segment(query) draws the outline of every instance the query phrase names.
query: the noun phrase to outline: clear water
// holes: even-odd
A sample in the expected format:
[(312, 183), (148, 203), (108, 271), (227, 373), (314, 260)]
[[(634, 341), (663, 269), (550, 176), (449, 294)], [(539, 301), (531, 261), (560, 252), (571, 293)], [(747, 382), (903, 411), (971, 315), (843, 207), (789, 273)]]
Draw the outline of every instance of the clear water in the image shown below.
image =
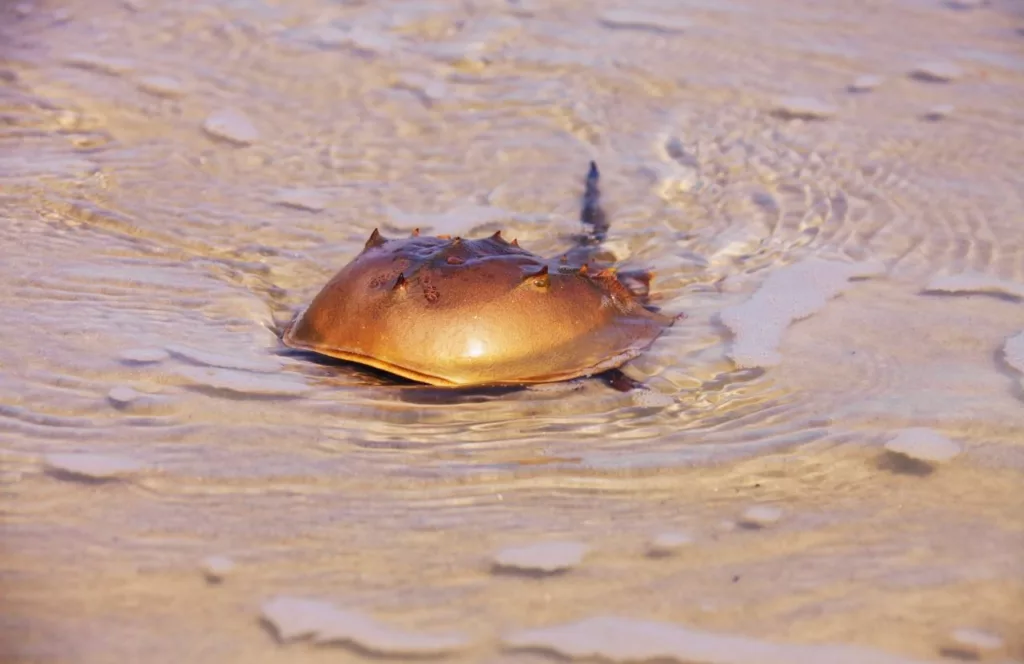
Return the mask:
[[(1, 650), (4, 661), (361, 661), (368, 647), (281, 644), (259, 615), (274, 596), (319, 598), (407, 631), (466, 634), (450, 661), (552, 662), (551, 647), (518, 648), (508, 634), (609, 615), (657, 624), (664, 638), (694, 642), (669, 626), (755, 640), (716, 642), (702, 661), (841, 661), (800, 647), (832, 643), (863, 662), (888, 658), (1024, 660), (1024, 361), (1004, 347), (1024, 326), (1024, 15), (1010, 0), (961, 11), (940, 2), (647, 2), (642, 5), (540, 0), (445, 2), (42, 1), (0, 2), (0, 423)], [(611, 247), (629, 267), (652, 267), (657, 304), (689, 316), (623, 370), (647, 389), (620, 393), (597, 379), (519, 391), (452, 392), (391, 381), (378, 373), (283, 353), (274, 331), (356, 253), (373, 228), (482, 236), (499, 229), (538, 254), (558, 253), (576, 230), (581, 179), (590, 158), (602, 165)], [(587, 544), (583, 561), (546, 579), (499, 572), (491, 564), (503, 548), (555, 540)], [(909, 462), (883, 448), (898, 431), (927, 427), (962, 451), (948, 462)], [(108, 481), (78, 477), (52, 455), (84, 452), (130, 463)], [(625, 661), (641, 638), (626, 630), (620, 652), (602, 642), (600, 624), (586, 639), (600, 656)], [(694, 541), (668, 556), (647, 555), (653, 537), (683, 531)], [(957, 65), (950, 82), (923, 81), (909, 74), (927, 62)], [(218, 585), (203, 579), (202, 559), (227, 555), (235, 565)], [(767, 506), (780, 511), (758, 527), (742, 523), (747, 509)], [(979, 630), (999, 643), (967, 645), (957, 629)], [(846, 89), (864, 74), (882, 77), (871, 92)], [(967, 275), (968, 286), (942, 287), (949, 275)], [(665, 645), (664, 658), (698, 657)], [(836, 263), (858, 273), (835, 277)]]

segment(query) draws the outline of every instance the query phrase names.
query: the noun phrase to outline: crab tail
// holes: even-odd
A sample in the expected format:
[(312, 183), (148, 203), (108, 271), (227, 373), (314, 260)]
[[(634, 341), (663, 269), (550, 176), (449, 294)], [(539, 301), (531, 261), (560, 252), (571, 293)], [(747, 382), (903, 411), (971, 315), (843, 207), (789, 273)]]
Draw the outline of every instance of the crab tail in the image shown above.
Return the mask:
[(595, 161), (591, 161), (588, 173), (585, 182), (585, 190), (582, 198), (581, 213), (581, 222), (586, 226), (590, 226), (589, 234), (598, 242), (604, 241), (609, 227), (606, 216), (600, 204), (600, 194), (599, 185), (600, 173)]

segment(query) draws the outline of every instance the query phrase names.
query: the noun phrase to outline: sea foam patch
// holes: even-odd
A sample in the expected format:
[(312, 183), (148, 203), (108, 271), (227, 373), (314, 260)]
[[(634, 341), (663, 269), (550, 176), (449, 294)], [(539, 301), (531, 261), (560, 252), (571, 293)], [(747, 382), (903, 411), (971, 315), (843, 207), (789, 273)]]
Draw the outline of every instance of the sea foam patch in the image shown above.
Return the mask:
[(505, 636), (502, 643), (510, 649), (537, 649), (552, 652), (569, 659), (599, 659), (615, 662), (657, 661), (710, 664), (788, 664), (822, 662), (833, 664), (914, 664), (921, 661), (861, 647), (829, 644), (798, 645), (772, 642), (736, 635), (699, 630), (670, 623), (613, 616), (597, 616), (572, 623), (515, 632)]
[(778, 350), (783, 334), (791, 323), (808, 317), (824, 307), (827, 302), (847, 289), (851, 279), (879, 275), (885, 268), (878, 262), (850, 263), (817, 259), (809, 259), (774, 271), (751, 298), (741, 304), (726, 308), (720, 314), (720, 321), (732, 331), (734, 338), (728, 354), (739, 368), (768, 367), (778, 365), (783, 358)]
[(273, 629), (280, 641), (287, 642), (309, 637), (315, 644), (348, 644), (378, 655), (414, 657), (445, 654), (464, 649), (470, 645), (470, 638), (461, 634), (427, 634), (409, 631), (387, 625), (362, 612), (339, 608), (327, 601), (297, 597), (279, 596), (263, 602), (261, 609), (262, 617)]

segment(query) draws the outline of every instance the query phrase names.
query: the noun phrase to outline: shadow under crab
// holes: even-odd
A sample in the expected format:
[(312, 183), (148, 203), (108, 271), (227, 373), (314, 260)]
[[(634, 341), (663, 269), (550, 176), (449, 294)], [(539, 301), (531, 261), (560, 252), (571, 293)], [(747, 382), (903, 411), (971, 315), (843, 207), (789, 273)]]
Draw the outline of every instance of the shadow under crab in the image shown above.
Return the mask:
[(513, 386), (560, 381), (601, 374), (618, 368), (648, 348), (678, 318), (660, 313), (648, 302), (651, 274), (644, 271), (617, 272), (612, 264), (616, 259), (601, 247), (610, 226), (600, 205), (598, 166), (591, 161), (582, 202), (581, 220), (586, 230), (567, 253), (552, 259), (543, 258), (502, 237), (501, 232), (476, 240), (437, 235), (387, 239), (374, 229), (362, 252), (334, 276), (306, 308), (287, 325), (281, 339), (286, 346), (372, 367), (418, 382), (445, 387)]

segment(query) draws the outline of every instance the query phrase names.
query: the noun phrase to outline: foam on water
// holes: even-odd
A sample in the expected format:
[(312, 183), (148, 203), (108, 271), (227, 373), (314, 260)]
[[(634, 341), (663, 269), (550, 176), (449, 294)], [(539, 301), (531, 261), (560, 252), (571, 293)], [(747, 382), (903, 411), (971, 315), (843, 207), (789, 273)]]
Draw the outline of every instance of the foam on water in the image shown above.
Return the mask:
[(952, 115), (955, 110), (954, 106), (950, 104), (940, 104), (931, 107), (925, 111), (923, 115), (924, 119), (932, 121), (937, 121), (942, 120)]
[(327, 192), (308, 189), (281, 189), (274, 193), (274, 201), (280, 205), (310, 212), (320, 212), (327, 208), (333, 200), (333, 196)]
[(1024, 330), (1007, 338), (1003, 347), (1002, 351), (1007, 363), (1018, 372), (1024, 374)]
[(261, 135), (252, 120), (243, 112), (237, 109), (227, 108), (212, 112), (205, 120), (202, 126), (206, 133), (214, 138), (223, 140), (241, 146), (247, 146), (257, 141)]
[(45, 462), (46, 468), (54, 473), (70, 477), (97, 480), (107, 480), (125, 478), (136, 474), (146, 469), (146, 465), (138, 460), (120, 455), (116, 455), (93, 453), (56, 453), (45, 456)]
[(187, 87), (179, 80), (171, 76), (153, 75), (140, 77), (137, 83), (140, 89), (155, 96), (172, 99), (176, 99), (184, 96), (187, 92)]
[(814, 664), (821, 662), (840, 664), (910, 664), (923, 661), (860, 648), (838, 645), (791, 645), (758, 640), (741, 636), (700, 630), (670, 623), (613, 616), (598, 616), (571, 623), (510, 633), (502, 639), (507, 647), (517, 649), (530, 648), (547, 650), (570, 659), (600, 658), (614, 662), (633, 662), (656, 660), (685, 663), (700, 662), (707, 664)]
[(121, 352), (118, 356), (121, 361), (130, 364), (156, 364), (167, 360), (170, 356), (169, 352), (161, 348), (133, 348)]
[(670, 531), (656, 535), (648, 544), (648, 554), (657, 557), (673, 555), (684, 549), (693, 545), (695, 541), (693, 537), (686, 533)]
[(966, 652), (969, 657), (977, 658), (1002, 648), (1005, 644), (1004, 639), (997, 635), (978, 629), (962, 627), (953, 630), (950, 634), (950, 639), (959, 651)]
[(172, 355), (202, 366), (212, 367), (258, 373), (266, 373), (270, 374), (279, 372), (283, 365), (279, 360), (254, 353), (244, 356), (238, 353), (220, 353), (213, 351), (209, 351), (181, 344), (171, 344), (166, 347), (166, 351)]
[(962, 454), (962, 446), (930, 428), (916, 427), (902, 430), (886, 443), (885, 448), (889, 451), (919, 461), (939, 463), (949, 461)]
[(233, 370), (187, 366), (181, 366), (174, 369), (176, 374), (197, 387), (205, 387), (248, 395), (288, 397), (298, 397), (308, 392), (312, 387), (298, 379), (284, 375), (274, 375)]
[(910, 73), (912, 77), (927, 82), (944, 83), (954, 81), (960, 78), (964, 75), (963, 69), (958, 65), (954, 63), (946, 61), (930, 61), (918, 65), (913, 68)]
[(109, 391), (107, 397), (110, 402), (116, 407), (122, 407), (127, 406), (140, 399), (143, 395), (129, 386), (116, 386)]
[(263, 602), (261, 612), (263, 617), (274, 629), (279, 639), (286, 642), (310, 636), (315, 644), (351, 644), (377, 655), (411, 657), (452, 653), (466, 648), (472, 643), (468, 637), (454, 633), (438, 635), (418, 633), (392, 627), (358, 611), (341, 609), (327, 601), (283, 596), (279, 596)]
[(776, 103), (773, 112), (780, 117), (788, 119), (821, 120), (827, 119), (836, 115), (838, 108), (822, 100), (809, 97), (786, 97), (779, 99)]
[[(752, 662), (1024, 657), (1020, 608), (1021, 417), (1024, 166), (1024, 76), (1015, 16), (997, 2), (958, 11), (945, 2), (849, 3), (687, 0), (593, 5), (575, 0), (347, 2), (69, 0), (0, 3), (0, 271), (4, 333), (0, 349), (0, 465), (5, 617), (0, 622), (0, 661), (184, 661), (439, 656), (451, 661), (532, 660), (538, 653), (504, 652), (495, 635), (518, 625), (538, 648), (610, 657)], [(614, 254), (622, 270), (653, 270), (650, 306), (688, 314), (615, 376), (521, 389), (447, 390), (409, 384), (375, 371), (283, 349), (275, 335), (377, 228), (389, 237), (420, 231), (477, 237), (497, 231), (553, 258), (578, 243), (582, 178), (591, 159), (598, 161), (609, 230), (600, 261)], [(344, 644), (360, 654), (275, 643), (255, 621), (261, 598), (283, 594), (265, 606), (270, 631)], [(916, 427), (911, 454), (936, 459), (935, 431), (964, 453), (942, 465), (885, 449)], [(1003, 644), (989, 649), (960, 628), (980, 629)], [(302, 598), (323, 594), (346, 598), (344, 605)]]
[(493, 560), (495, 567), (500, 570), (544, 573), (549, 574), (565, 571), (580, 565), (589, 548), (585, 543), (568, 541), (547, 541), (504, 548), (496, 553)]
[(949, 293), (1006, 295), (1011, 297), (1024, 299), (1024, 283), (1001, 279), (990, 274), (970, 273), (961, 273), (948, 275), (939, 275), (930, 280), (926, 287), (924, 292), (939, 293)]
[(779, 364), (783, 359), (779, 349), (785, 329), (794, 322), (812, 315), (832, 299), (850, 287), (850, 279), (878, 275), (884, 270), (881, 265), (874, 263), (843, 263), (809, 259), (772, 272), (755, 294), (744, 303), (724, 309), (720, 314), (721, 321), (732, 331), (734, 338), (729, 355), (739, 368), (770, 367)]
[(878, 75), (872, 74), (866, 74), (858, 77), (852, 81), (848, 87), (849, 91), (854, 92), (869, 92), (878, 88), (884, 82), (884, 78)]
[(200, 568), (205, 578), (212, 583), (218, 583), (222, 581), (233, 572), (236, 566), (234, 560), (226, 556), (218, 555), (213, 555), (203, 559), (200, 564)]
[(133, 62), (127, 59), (108, 57), (92, 53), (81, 52), (73, 54), (66, 58), (65, 62), (73, 66), (106, 74), (115, 75), (120, 75), (128, 73), (132, 71), (134, 67)]
[(691, 27), (691, 23), (682, 17), (661, 14), (635, 9), (613, 9), (604, 11), (599, 14), (599, 21), (604, 25), (612, 28), (646, 30), (657, 33), (673, 34), (682, 33)]
[(780, 508), (768, 505), (757, 505), (746, 509), (742, 514), (739, 522), (743, 525), (750, 527), (760, 528), (769, 526), (776, 523), (783, 517), (784, 513)]

